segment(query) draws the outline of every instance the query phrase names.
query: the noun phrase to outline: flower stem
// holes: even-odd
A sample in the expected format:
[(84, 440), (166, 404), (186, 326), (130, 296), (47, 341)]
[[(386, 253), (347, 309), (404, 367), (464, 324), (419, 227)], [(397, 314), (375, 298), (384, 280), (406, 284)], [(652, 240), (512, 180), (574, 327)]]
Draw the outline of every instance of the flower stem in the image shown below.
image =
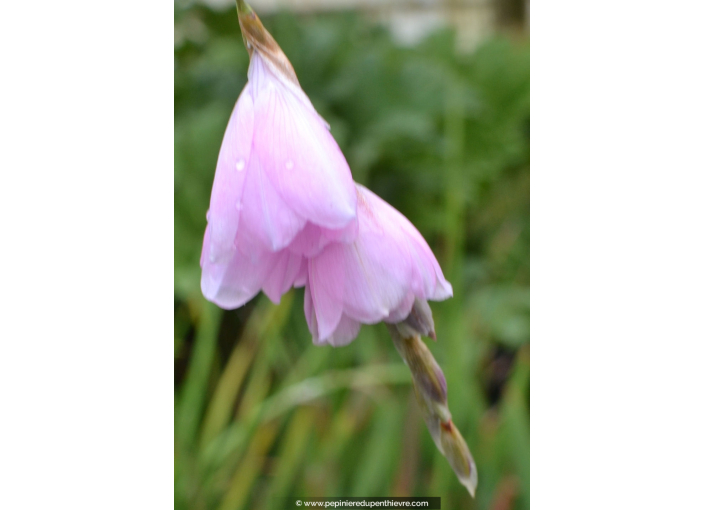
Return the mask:
[(438, 449), (447, 459), (459, 480), (468, 490), (470, 494), (474, 497), (478, 480), (476, 465), (466, 443), (451, 419), (451, 414), (447, 405), (447, 388), (444, 374), (426, 345), (420, 338), (420, 334), (408, 325), (407, 320), (397, 324), (387, 324), (395, 347), (411, 372), (416, 397), (428, 429)]

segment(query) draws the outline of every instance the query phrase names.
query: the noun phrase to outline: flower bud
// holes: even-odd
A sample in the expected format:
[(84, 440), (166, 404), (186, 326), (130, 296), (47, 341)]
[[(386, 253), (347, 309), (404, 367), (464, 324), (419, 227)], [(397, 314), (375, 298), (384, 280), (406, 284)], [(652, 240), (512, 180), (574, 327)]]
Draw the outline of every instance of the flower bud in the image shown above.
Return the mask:
[[(453, 423), (447, 403), (447, 387), (444, 374), (427, 347), (420, 338), (417, 325), (418, 317), (425, 317), (426, 325), (428, 315), (432, 324), (432, 317), (429, 313), (410, 318), (400, 323), (387, 325), (397, 350), (411, 371), (416, 397), (428, 429), (437, 447), (446, 458), (459, 480), (474, 497), (478, 480), (476, 465), (464, 440)], [(417, 309), (423, 311), (422, 306)]]
[(439, 427), (440, 433), (440, 437), (441, 451), (448, 461), (453, 470), (460, 481), (468, 490), (473, 497), (474, 497), (478, 480), (476, 465), (470, 452), (463, 438), (450, 419), (446, 422), (441, 422)]
[(434, 323), (430, 307), (426, 300), (416, 298), (409, 314), (399, 325), (401, 336), (411, 336), (415, 333), (421, 336), (427, 336), (436, 341), (434, 327)]

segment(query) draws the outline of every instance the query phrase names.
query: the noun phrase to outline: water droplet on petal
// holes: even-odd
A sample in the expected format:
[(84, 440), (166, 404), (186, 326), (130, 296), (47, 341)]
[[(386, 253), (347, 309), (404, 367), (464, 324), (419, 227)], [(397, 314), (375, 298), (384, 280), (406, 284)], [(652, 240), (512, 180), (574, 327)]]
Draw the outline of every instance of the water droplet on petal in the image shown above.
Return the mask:
[(291, 160), (287, 160), (285, 164), (285, 166), (287, 170), (291, 170), (293, 167), (293, 161)]
[(206, 221), (210, 222), (210, 211), (208, 208), (208, 211), (206, 213)]
[(244, 160), (240, 158), (241, 159), (238, 159), (235, 165), (235, 166), (238, 171), (242, 171), (244, 168)]

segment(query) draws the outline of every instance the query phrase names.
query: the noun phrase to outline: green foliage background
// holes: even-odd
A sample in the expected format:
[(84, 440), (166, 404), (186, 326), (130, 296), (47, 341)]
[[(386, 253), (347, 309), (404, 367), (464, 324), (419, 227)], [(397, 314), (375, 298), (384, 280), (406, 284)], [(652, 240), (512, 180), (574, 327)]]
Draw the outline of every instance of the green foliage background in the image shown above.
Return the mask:
[(398, 47), (385, 30), (352, 13), (298, 17), (286, 13), (262, 19), (292, 62), (301, 84), (322, 116), (327, 119), (357, 181), (369, 187), (408, 217), (426, 237), (454, 288), (454, 299), (432, 304), (439, 342), (429, 346), (446, 374), (451, 411), (478, 464), (479, 482), (476, 501), (470, 498), (432, 442), (414, 401), (409, 374), (398, 356), (383, 325), (364, 326), (355, 342), (344, 348), (313, 347), (305, 322), (301, 291), (290, 292), (277, 307), (261, 295), (240, 310), (223, 311), (203, 299), (199, 286), (199, 256), (217, 155), (228, 118), (247, 78), (248, 57), (240, 36), (235, 9), (217, 13), (199, 5), (175, 9), (175, 497), (177, 509), (283, 509), (281, 496), (441, 496), (443, 508), (528, 509), (529, 503), (529, 44), (498, 38), (486, 42), (471, 56), (458, 56), (452, 31), (438, 31), (414, 48)]

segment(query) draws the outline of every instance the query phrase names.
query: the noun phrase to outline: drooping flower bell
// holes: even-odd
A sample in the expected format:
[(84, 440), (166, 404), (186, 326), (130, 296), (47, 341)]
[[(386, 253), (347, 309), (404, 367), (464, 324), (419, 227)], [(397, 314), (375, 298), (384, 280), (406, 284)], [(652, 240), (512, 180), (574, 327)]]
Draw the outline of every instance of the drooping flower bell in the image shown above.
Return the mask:
[(356, 234), (356, 194), (349, 167), (326, 123), (317, 112), (300, 86), (292, 66), (274, 39), (266, 30), (253, 10), (241, 0), (237, 4), (240, 26), (250, 58), (248, 81), (237, 102), (226, 129), (217, 164), (201, 258), (202, 275), (201, 286), (204, 296), (224, 308), (236, 308), (245, 303), (263, 289), (275, 303), (293, 284), (303, 268), (303, 251), (286, 249), (301, 233), (307, 240), (315, 235), (318, 248), (333, 240), (352, 240)]
[[(327, 343), (338, 346), (351, 342), (358, 334), (361, 323), (370, 324), (381, 322), (396, 323), (408, 318), (415, 300), (443, 300), (452, 296), (452, 287), (445, 279), (438, 262), (421, 234), (401, 213), (363, 186), (357, 184), (358, 208), (358, 236), (352, 243), (331, 242), (308, 261), (305, 300), (305, 314), (315, 344)], [(434, 332), (428, 331), (429, 335), (434, 336)]]

